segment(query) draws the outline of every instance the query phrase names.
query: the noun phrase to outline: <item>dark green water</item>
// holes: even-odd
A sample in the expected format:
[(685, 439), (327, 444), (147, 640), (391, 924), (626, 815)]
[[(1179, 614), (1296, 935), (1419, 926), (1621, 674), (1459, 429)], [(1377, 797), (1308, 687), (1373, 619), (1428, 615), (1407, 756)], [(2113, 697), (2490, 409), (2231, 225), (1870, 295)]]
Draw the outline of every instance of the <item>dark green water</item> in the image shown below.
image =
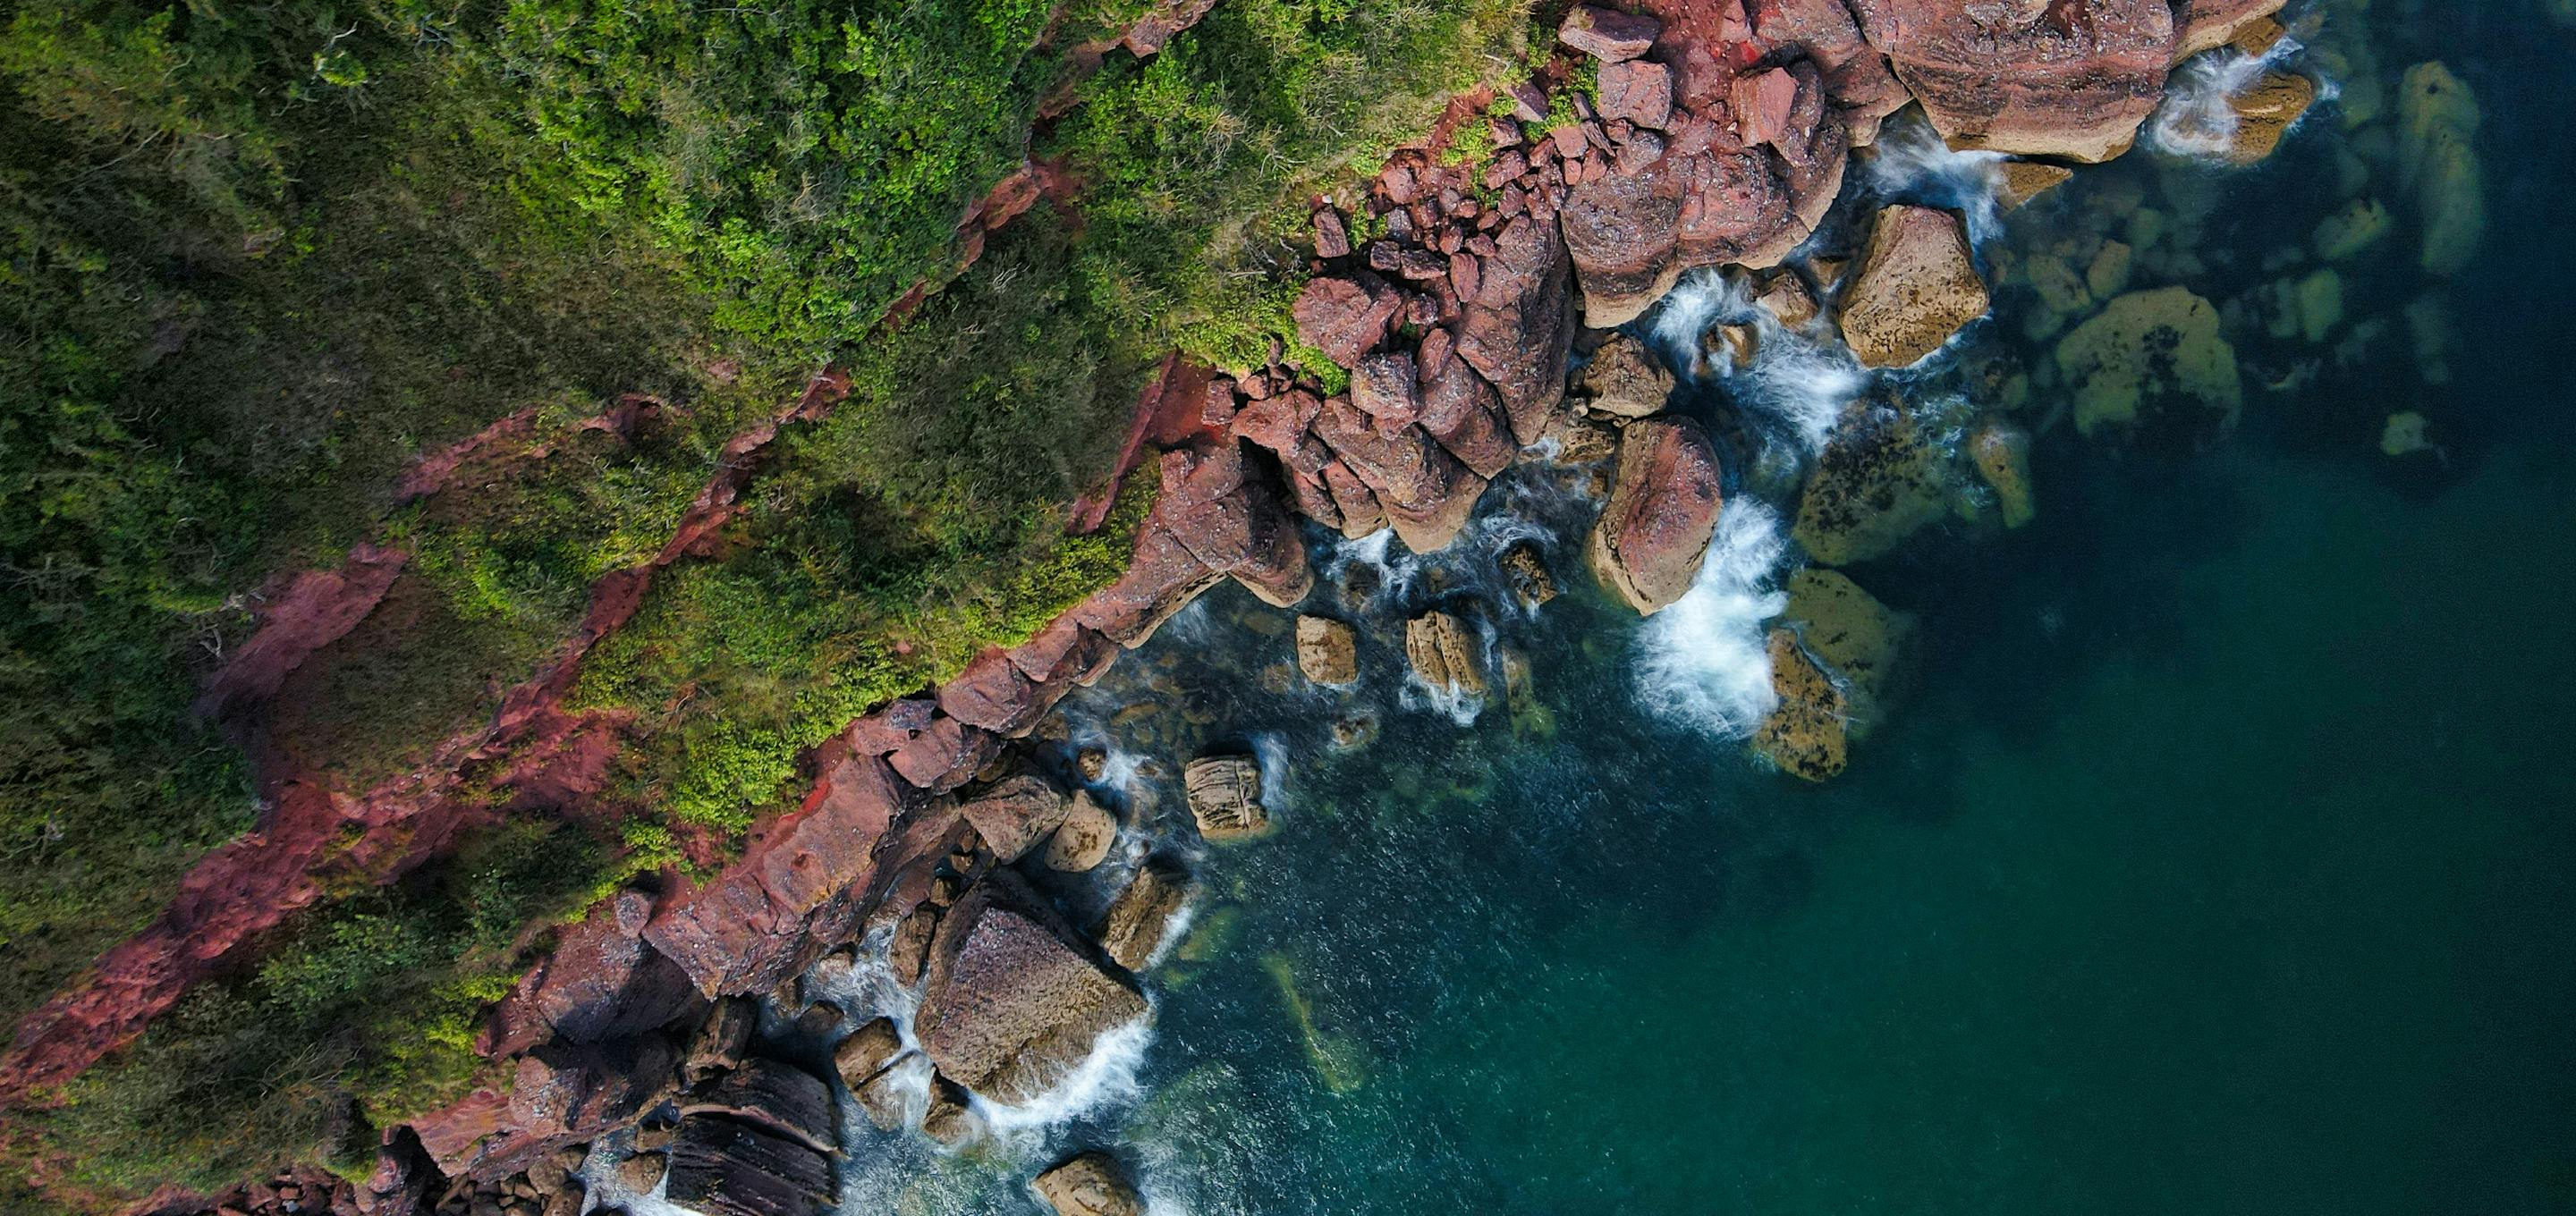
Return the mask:
[[(1953, 528), (1855, 577), (1920, 620), (1913, 690), (1832, 784), (1805, 786), (1646, 702), (1638, 673), (1658, 643), (1581, 570), (1587, 507), (1525, 473), (1457, 552), (1411, 566), (1365, 602), (1360, 692), (1317, 693), (1287, 677), (1286, 616), (1230, 588), (1209, 597), (1074, 709), (1097, 738), (1166, 763), (1206, 747), (1256, 743), (1282, 777), (1274, 837), (1225, 849), (1197, 846), (1166, 785), (1158, 830), (1208, 885), (1192, 944), (1152, 977), (1159, 1014), (1134, 1086), (990, 1159), (928, 1159), (915, 1144), (853, 1172), (851, 1211), (1035, 1210), (1009, 1182), (1065, 1148), (1110, 1143), (1131, 1162), (1159, 1213), (2576, 1213), (2576, 774), (2576, 628), (2576, 432), (2566, 371), (2571, 255), (2549, 228), (2575, 175), (2558, 129), (2570, 37), (2526, 6), (2471, 5), (2438, 29), (2421, 6), (2381, 5), (2420, 24), (2379, 40), (2392, 68), (2439, 53), (2481, 92), (2493, 229), (2452, 302), (2464, 315), (2454, 384), (2417, 384), (2402, 349), (2288, 395), (2252, 393), (2238, 434), (2196, 458), (2159, 457), (2043, 431), (2035, 455), (2041, 519), (2021, 532)], [(2335, 123), (2311, 119), (2272, 166), (2217, 182), (2205, 293), (2223, 299), (2334, 200)], [(1493, 643), (1529, 657), (1531, 696), (1494, 699), (1466, 729), (1400, 688), (1400, 619), (1432, 603), (1471, 604)], [(1519, 533), (1539, 534), (1569, 594), (1532, 616), (1495, 606), (1490, 553)], [(2350, 313), (2387, 314), (2421, 288), (2402, 240), (2351, 271)], [(2379, 420), (2407, 408), (2433, 416), (2446, 456), (2394, 463), (2375, 450)], [(2070, 210), (2126, 173), (2159, 173), (2144, 154), (2067, 186)], [(1374, 743), (1336, 750), (1331, 722), (1356, 712), (1378, 720)], [(1723, 421), (1723, 394), (1692, 406)]]

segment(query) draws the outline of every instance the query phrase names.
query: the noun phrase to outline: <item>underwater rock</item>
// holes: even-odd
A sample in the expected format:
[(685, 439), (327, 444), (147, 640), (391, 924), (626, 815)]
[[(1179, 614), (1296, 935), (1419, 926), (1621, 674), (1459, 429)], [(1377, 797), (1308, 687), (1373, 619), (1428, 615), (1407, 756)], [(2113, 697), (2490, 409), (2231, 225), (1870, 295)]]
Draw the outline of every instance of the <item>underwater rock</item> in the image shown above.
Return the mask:
[(1107, 1153), (1095, 1150), (1084, 1152), (1038, 1175), (1034, 1184), (1040, 1196), (1060, 1216), (1143, 1216), (1145, 1208), (1141, 1195), (1126, 1179), (1121, 1165)]
[(1296, 622), (1296, 655), (1299, 669), (1310, 682), (1325, 686), (1346, 686), (1357, 681), (1356, 630), (1348, 623), (1318, 616), (1301, 615)]
[(2369, 249), (2386, 236), (2392, 221), (2385, 205), (2375, 198), (2359, 198), (2351, 201), (2319, 223), (2311, 242), (2312, 251), (2322, 260), (2331, 262), (2348, 260)]
[(1993, 491), (2005, 527), (2020, 528), (2036, 517), (2028, 464), (2030, 437), (2024, 430), (2000, 419), (1988, 419), (1970, 436), (1970, 451), (1979, 476)]
[(830, 1200), (830, 1167), (825, 1156), (795, 1141), (722, 1117), (684, 1117), (669, 1151), (665, 1196), (672, 1202), (712, 1216), (816, 1216)]
[(795, 1140), (818, 1153), (834, 1152), (831, 1097), (825, 1083), (800, 1068), (763, 1057), (754, 1057), (681, 1098), (677, 1106), (685, 1124), (691, 1117), (718, 1116), (758, 1127), (765, 1132)]
[(2067, 167), (2038, 161), (2012, 160), (1998, 165), (1995, 199), (1999, 209), (2005, 212), (2016, 210), (2072, 178), (2073, 170)]
[(1544, 561), (1540, 547), (1536, 541), (1523, 539), (1505, 548), (1497, 559), (1497, 564), (1516, 598), (1525, 608), (1534, 609), (1554, 599), (1558, 593), (1556, 584)]
[(1030, 852), (1064, 821), (1068, 801), (1063, 793), (1040, 776), (1024, 775), (1010, 778), (963, 803), (959, 812), (1003, 863), (1015, 862)]
[(2082, 435), (2152, 436), (2193, 450), (2232, 430), (2242, 402), (2242, 387), (2234, 351), (2221, 334), (2219, 313), (2206, 301), (2181, 286), (2123, 294), (2062, 339), (2055, 350), (2060, 376), (2074, 397), (2073, 414)]
[(1891, 399), (1853, 401), (1831, 433), (1801, 496), (1792, 536), (1816, 561), (1837, 566), (1872, 560), (1890, 552), (1919, 529), (1944, 517), (1951, 510), (1946, 454), (1925, 435), (1910, 409)]
[(2166, 0), (1856, 0), (1855, 7), (1869, 40), (1887, 54), (1895, 73), (1951, 146), (2100, 163), (2124, 152), (2159, 101), (2178, 44), (2175, 17)]
[(1721, 504), (1722, 471), (1714, 449), (1697, 421), (1685, 418), (1657, 418), (1633, 422), (1620, 434), (1618, 466), (1610, 495), (1593, 532), (1590, 554), (1598, 578), (1644, 616), (1675, 603), (1691, 587), (1714, 531)]
[(1336, 1094), (1354, 1091), (1368, 1080), (1367, 1056), (1359, 1043), (1327, 1027), (1312, 999), (1301, 989), (1293, 960), (1281, 952), (1263, 956), (1260, 964), (1273, 979), (1290, 1020), (1298, 1032), (1307, 1056), (1327, 1090)]
[(1010, 870), (996, 870), (977, 884), (944, 916), (933, 944), (923, 996), (914, 1020), (915, 1037), (942, 1074), (975, 1091), (1010, 1105), (1028, 1103), (1081, 1064), (1101, 1035), (1148, 1015), (1148, 1006), (1130, 982), (1105, 967)]
[(1105, 860), (1114, 844), (1118, 830), (1117, 820), (1095, 802), (1087, 791), (1077, 791), (1068, 805), (1062, 822), (1050, 837), (1043, 855), (1044, 864), (1051, 870), (1069, 873), (1088, 872)]
[(1641, 339), (1623, 333), (1613, 335), (1595, 351), (1588, 362), (1575, 373), (1573, 389), (1588, 412), (1627, 418), (1642, 418), (1663, 411), (1673, 389), (1675, 380)]
[(835, 1069), (847, 1087), (856, 1092), (867, 1081), (885, 1070), (903, 1051), (899, 1031), (890, 1017), (878, 1017), (865, 1024), (834, 1046), (833, 1055)]
[(1183, 770), (1186, 798), (1202, 837), (1214, 844), (1263, 834), (1271, 827), (1268, 812), (1261, 802), (1261, 771), (1253, 756), (1208, 756), (1191, 761)]
[(2439, 61), (2419, 64), (2408, 70), (2401, 85), (2398, 140), (2398, 187), (2414, 200), (2422, 231), (2420, 263), (2428, 273), (2448, 276), (2461, 271), (2474, 256), (2482, 240), (2487, 218), (2482, 168), (2474, 143), (2483, 115), (2474, 93)]
[(1190, 898), (1192, 888), (1189, 875), (1179, 864), (1159, 855), (1148, 859), (1108, 908), (1094, 934), (1112, 960), (1130, 971), (1141, 971), (1160, 948), (1174, 918)]
[(2230, 162), (2242, 165), (2256, 163), (2270, 156), (2286, 132), (2316, 99), (2315, 82), (2298, 73), (2272, 69), (2246, 90), (2229, 96), (2227, 103), (2237, 119), (2225, 156)]
[(1840, 572), (1811, 568), (1790, 577), (1784, 618), (1793, 624), (1806, 653), (1843, 681), (1847, 696), (1846, 734), (1856, 741), (1876, 719), (1879, 709), (1893, 692), (1898, 662), (1917, 625), (1912, 616), (1887, 607)]
[(1778, 705), (1757, 730), (1750, 746), (1784, 771), (1808, 781), (1823, 781), (1841, 772), (1847, 764), (1848, 744), (1845, 727), (1849, 707), (1843, 691), (1803, 652), (1792, 631), (1775, 628), (1765, 641)]
[(1455, 616), (1434, 609), (1412, 619), (1406, 625), (1405, 648), (1408, 664), (1415, 676), (1430, 688), (1454, 695), (1479, 695), (1486, 689), (1477, 637)]
[(2385, 456), (2395, 459), (2419, 452), (2440, 450), (2428, 440), (2429, 424), (2425, 416), (2416, 411), (2405, 411), (2388, 415), (2383, 425), (2379, 446)]
[(1962, 220), (1952, 212), (1897, 204), (1882, 209), (1876, 217), (1861, 265), (1840, 300), (1839, 321), (1844, 338), (1862, 363), (1874, 367), (1908, 366), (1937, 350), (1962, 327), (1987, 313), (1988, 293), (1975, 268)]

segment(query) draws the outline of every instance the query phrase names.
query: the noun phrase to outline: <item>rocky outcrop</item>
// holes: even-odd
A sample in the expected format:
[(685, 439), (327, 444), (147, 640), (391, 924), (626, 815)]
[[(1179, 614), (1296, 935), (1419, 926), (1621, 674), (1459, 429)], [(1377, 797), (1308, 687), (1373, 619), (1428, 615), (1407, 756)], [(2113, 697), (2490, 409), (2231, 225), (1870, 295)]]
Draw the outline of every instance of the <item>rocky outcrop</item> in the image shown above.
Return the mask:
[(1216, 844), (1260, 835), (1270, 828), (1268, 811), (1261, 803), (1261, 772), (1257, 761), (1248, 755), (1202, 757), (1189, 763), (1182, 772), (1187, 801), (1202, 838)]
[(2264, 22), (2283, 7), (2287, 0), (2173, 0), (2172, 6), (2177, 29), (2175, 56), (2177, 60), (2221, 46), (2235, 39), (2240, 32)]
[(1066, 818), (1068, 803), (1066, 795), (1041, 776), (1023, 775), (1005, 780), (961, 803), (960, 813), (1002, 863), (1015, 862), (1042, 843)]
[(1898, 78), (1920, 103), (1936, 128), (1953, 146), (2099, 162), (2124, 152), (2161, 98), (2166, 75), (2181, 45), (2173, 9), (2161, 0), (1853, 0), (1870, 42), (1886, 53)]
[(693, 1116), (723, 1117), (799, 1143), (819, 1154), (837, 1151), (832, 1124), (833, 1109), (830, 1093), (822, 1081), (797, 1067), (761, 1057), (753, 1057), (680, 1098), (677, 1108), (684, 1119)]
[(973, 886), (941, 919), (913, 1029), (924, 1051), (944, 1076), (997, 1101), (1018, 1105), (1034, 1100), (1081, 1064), (1101, 1035), (1148, 1015), (1147, 1006), (1131, 980), (1094, 957), (1093, 948), (1070, 932), (1046, 905), (1004, 869)]
[(1601, 581), (1641, 614), (1651, 615), (1681, 598), (1696, 576), (1715, 529), (1721, 505), (1721, 470), (1714, 450), (1701, 426), (1687, 418), (1654, 418), (1631, 423), (1621, 434), (1618, 465), (1609, 498), (1594, 529), (1590, 551), (1593, 567)]
[(1900, 658), (1916, 627), (1911, 615), (1892, 610), (1840, 572), (1811, 568), (1792, 575), (1788, 582), (1784, 620), (1792, 624), (1806, 654), (1839, 680), (1846, 697), (1845, 730), (1849, 738), (1857, 741), (1876, 723), (1896, 689)]
[(1144, 1216), (1145, 1204), (1116, 1159), (1104, 1152), (1090, 1151), (1076, 1156), (1040, 1174), (1033, 1183), (1040, 1196), (1060, 1216)]
[(1347, 623), (1323, 617), (1299, 616), (1296, 623), (1295, 644), (1298, 668), (1308, 681), (1323, 686), (1348, 686), (1358, 680), (1355, 629)]
[(2276, 70), (2266, 72), (2247, 88), (2230, 96), (2227, 103), (2236, 123), (2227, 146), (2226, 158), (2237, 164), (2253, 164), (2270, 157), (2289, 128), (2307, 111), (2316, 98), (2315, 84), (2304, 75)]
[(1862, 363), (1875, 367), (1909, 366), (1940, 348), (1962, 327), (1986, 314), (1990, 303), (1984, 283), (1977, 272), (1962, 221), (1954, 213), (1930, 208), (1897, 205), (1884, 208), (1876, 215), (1862, 261), (1843, 293), (1838, 314), (1842, 336)]
[(1486, 686), (1479, 639), (1472, 629), (1451, 613), (1433, 610), (1413, 618), (1406, 625), (1405, 648), (1408, 664), (1415, 677), (1432, 690), (1450, 696), (1481, 696)]

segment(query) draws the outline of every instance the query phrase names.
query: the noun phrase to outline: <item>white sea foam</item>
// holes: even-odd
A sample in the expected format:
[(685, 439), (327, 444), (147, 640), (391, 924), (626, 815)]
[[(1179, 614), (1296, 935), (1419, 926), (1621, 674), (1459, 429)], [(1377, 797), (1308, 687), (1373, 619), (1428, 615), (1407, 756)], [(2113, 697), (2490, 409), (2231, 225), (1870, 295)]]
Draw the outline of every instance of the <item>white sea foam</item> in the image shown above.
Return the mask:
[(1644, 654), (1635, 674), (1640, 700), (1656, 712), (1726, 739), (1748, 737), (1776, 706), (1762, 623), (1782, 612), (1787, 600), (1776, 581), (1787, 545), (1778, 513), (1757, 500), (1740, 496), (1724, 504), (1712, 544), (1691, 589), (1680, 600), (1649, 619), (1639, 638)]
[(1749, 366), (1738, 370), (1724, 360), (1696, 362), (1701, 376), (1722, 382), (1746, 423), (1765, 438), (1787, 443), (1803, 455), (1818, 453), (1845, 408), (1867, 386), (1870, 375), (1835, 334), (1784, 327), (1770, 311), (1751, 303), (1742, 281), (1708, 269), (1688, 275), (1665, 299), (1649, 331), (1677, 367), (1693, 368), (1701, 336), (1713, 323), (1753, 324), (1758, 338), (1755, 357)]
[(2149, 144), (2161, 153), (2224, 164), (2240, 121), (2229, 100), (2254, 86), (2266, 72), (2303, 49), (2298, 40), (2284, 35), (2260, 56), (2250, 56), (2229, 47), (2194, 57), (2171, 74), (2164, 99), (2146, 127)]
[(1260, 798), (1264, 806), (1275, 810), (1286, 805), (1286, 778), (1291, 765), (1288, 740), (1284, 733), (1276, 730), (1257, 733), (1250, 740), (1259, 763), (1261, 780)]
[(1957, 210), (1964, 216), (1972, 243), (1981, 246), (2002, 231), (1996, 194), (2001, 183), (1999, 166), (2009, 158), (1997, 152), (1952, 150), (1926, 119), (1910, 114), (1886, 124), (1869, 155), (1864, 175), (1865, 192), (1885, 202), (1903, 202)]
[(1007, 1144), (1037, 1147), (1050, 1130), (1060, 1128), (1110, 1107), (1134, 1101), (1145, 1093), (1139, 1075), (1154, 1035), (1150, 1016), (1112, 1029), (1096, 1039), (1084, 1060), (1043, 1094), (1023, 1105), (1005, 1105), (977, 1095), (972, 1105), (991, 1135)]

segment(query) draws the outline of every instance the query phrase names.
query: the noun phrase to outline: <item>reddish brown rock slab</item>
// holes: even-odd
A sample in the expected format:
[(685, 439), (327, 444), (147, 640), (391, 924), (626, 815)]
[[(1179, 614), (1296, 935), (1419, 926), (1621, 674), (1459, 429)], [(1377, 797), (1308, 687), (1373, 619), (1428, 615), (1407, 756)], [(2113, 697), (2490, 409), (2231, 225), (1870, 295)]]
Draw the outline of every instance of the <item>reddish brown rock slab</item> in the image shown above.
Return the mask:
[(1401, 293), (1367, 270), (1311, 278), (1291, 308), (1300, 340), (1321, 351), (1341, 367), (1355, 366), (1361, 356), (1381, 343), (1402, 306)]
[[(529, 1034), (540, 1026), (576, 1044), (632, 1036), (663, 1025), (691, 1009), (700, 999), (683, 970), (641, 938), (652, 911), (650, 896), (630, 890), (620, 892), (563, 933), (555, 949), (520, 982), (519, 991), (504, 1007), (505, 1021), (511, 1006), (522, 1003), (535, 1016)], [(503, 1051), (523, 1050), (537, 1040), (523, 1035), (520, 1042), (503, 1044)]]
[(2177, 29), (2176, 61), (2228, 43), (2241, 31), (2281, 10), (2287, 0), (2172, 0)]
[(1670, 121), (1673, 107), (1673, 83), (1670, 67), (1643, 59), (1604, 64), (1598, 78), (1598, 113), (1605, 122), (1624, 119), (1639, 126), (1661, 129)]
[(1067, 809), (1066, 795), (1040, 776), (1024, 775), (1004, 780), (994, 787), (963, 801), (959, 810), (1001, 862), (1013, 862), (1028, 854), (1062, 823)]
[(1715, 451), (1697, 422), (1678, 418), (1654, 418), (1633, 422), (1621, 432), (1619, 459), (1610, 497), (1592, 535), (1591, 558), (1597, 576), (1641, 614), (1652, 615), (1680, 599), (1695, 579), (1715, 529), (1721, 505), (1721, 472)]
[(1384, 507), (1375, 494), (1347, 464), (1337, 459), (1327, 465), (1320, 475), (1336, 512), (1341, 518), (1341, 531), (1346, 538), (1355, 539), (1371, 535), (1387, 526), (1388, 518)]
[(942, 1075), (1003, 1104), (1024, 1104), (1039, 1097), (1083, 1062), (1100, 1036), (1148, 1015), (1147, 1005), (1128, 977), (1110, 970), (1007, 870), (995, 871), (943, 915), (932, 948), (923, 998), (913, 1024), (919, 1041)]
[(1173, 921), (1194, 892), (1189, 873), (1170, 858), (1158, 856), (1148, 859), (1105, 912), (1095, 934), (1112, 960), (1130, 971), (1141, 971), (1160, 949)]
[(1117, 643), (1099, 632), (1083, 627), (1068, 614), (1049, 623), (1027, 642), (1008, 651), (1011, 662), (1031, 681), (1043, 685), (1091, 684), (1103, 675), (1121, 650)]
[(827, 1158), (798, 1142), (743, 1123), (717, 1117), (701, 1116), (683, 1119), (669, 1151), (665, 1196), (672, 1202), (710, 1216), (819, 1216), (831, 1199), (831, 1170)]
[(1284, 490), (1266, 467), (1246, 461), (1241, 445), (1230, 438), (1210, 448), (1179, 449), (1163, 454), (1163, 493), (1153, 512), (1174, 538), (1212, 571), (1232, 576), (1264, 601), (1281, 607), (1295, 604), (1311, 590), (1312, 578), (1302, 540), (1286, 506)]
[(1131, 562), (1118, 580), (1075, 607), (1068, 615), (1074, 622), (1129, 648), (1142, 644), (1158, 627), (1224, 577), (1198, 559), (1158, 516), (1149, 518), (1139, 532)]
[(1495, 236), (1495, 255), (1483, 259), (1478, 293), (1458, 325), (1455, 352), (1496, 389), (1515, 438), (1526, 446), (1545, 433), (1548, 417), (1561, 397), (1573, 330), (1571, 299), (1571, 266), (1566, 243), (1556, 224), (1521, 215), (1508, 222)]
[(1382, 429), (1398, 428), (1415, 422), (1420, 417), (1423, 406), (1415, 359), (1411, 352), (1398, 350), (1374, 353), (1362, 357), (1351, 378), (1349, 401)]
[(829, 1089), (822, 1080), (792, 1065), (761, 1057), (751, 1057), (708, 1084), (681, 1097), (677, 1107), (682, 1117), (714, 1115), (753, 1125), (769, 1133), (791, 1139), (820, 1154), (837, 1151), (833, 1131), (833, 1104)]
[(288, 676), (316, 652), (347, 634), (382, 601), (407, 562), (407, 553), (362, 542), (352, 548), (338, 571), (306, 571), (270, 594), (260, 612), (260, 627), (228, 657), (191, 708), (198, 716), (219, 717), (276, 694)]
[(939, 716), (908, 742), (885, 758), (889, 767), (909, 785), (931, 794), (946, 793), (964, 784), (1002, 748), (1001, 736), (947, 716)]
[(1881, 53), (1868, 44), (1844, 0), (1751, 0), (1747, 7), (1756, 33), (1765, 41), (1794, 45), (1818, 68), (1834, 104), (1851, 124), (1855, 143), (1869, 143), (1880, 120), (1912, 100)]
[(1559, 40), (1568, 46), (1607, 62), (1635, 59), (1652, 49), (1662, 24), (1654, 18), (1591, 5), (1578, 5), (1567, 14), (1559, 29)]
[(2133, 143), (2138, 127), (2160, 102), (2167, 72), (2181, 43), (2169, 0), (1987, 0), (1963, 5), (1955, 0), (1855, 0), (1870, 41), (1887, 53), (1896, 75), (1921, 104), (1937, 130), (1956, 147), (2099, 162), (2117, 156)]
[(1861, 264), (1840, 299), (1839, 322), (1845, 340), (1864, 365), (1902, 368), (1938, 350), (1956, 331), (1987, 313), (1988, 293), (1976, 270), (1963, 224), (1957, 214), (1930, 208), (1892, 204), (1877, 213)]
[(1407, 547), (1425, 554), (1448, 546), (1463, 526), (1485, 485), (1420, 426), (1407, 426), (1393, 432), (1382, 431), (1343, 398), (1328, 400), (1317, 421), (1317, 432), (1341, 461), (1374, 495)]
[(1053, 702), (1041, 697), (1040, 686), (1023, 673), (1003, 649), (988, 647), (938, 690), (937, 700), (940, 710), (952, 719), (1008, 737), (1023, 736)]
[(1426, 383), (1420, 426), (1477, 476), (1490, 480), (1512, 464), (1521, 446), (1513, 439), (1497, 392), (1465, 361), (1451, 357)]

